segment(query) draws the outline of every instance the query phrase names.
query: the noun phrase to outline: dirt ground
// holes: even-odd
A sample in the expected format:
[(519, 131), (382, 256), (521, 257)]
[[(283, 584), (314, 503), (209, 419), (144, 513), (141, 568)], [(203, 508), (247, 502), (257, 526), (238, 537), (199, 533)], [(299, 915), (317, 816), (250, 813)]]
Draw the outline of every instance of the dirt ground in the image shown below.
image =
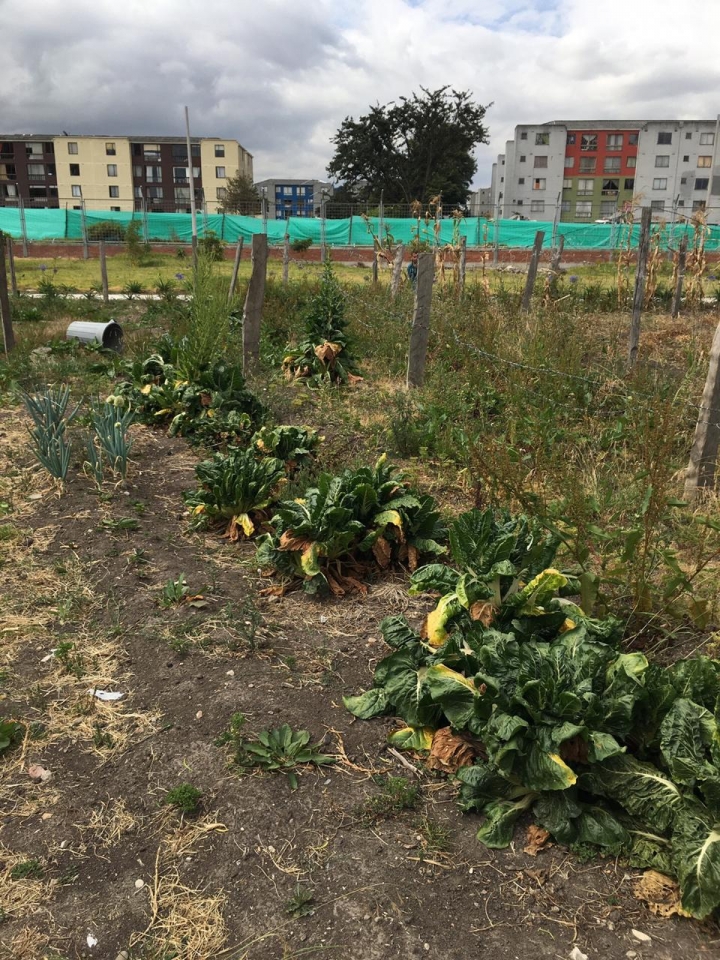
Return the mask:
[[(356, 721), (343, 707), (342, 696), (369, 687), (374, 664), (386, 651), (377, 627), (383, 616), (404, 611), (414, 623), (426, 612), (422, 600), (409, 599), (401, 577), (372, 584), (367, 597), (314, 601), (295, 591), (283, 598), (263, 597), (253, 547), (227, 543), (214, 535), (189, 533), (181, 494), (192, 486), (195, 457), (185, 444), (137, 425), (128, 486), (97, 491), (75, 467), (62, 494), (31, 464), (22, 415), (8, 410), (0, 415), (0, 717), (20, 720), (27, 726), (24, 741), (0, 757), (0, 957), (16, 960), (79, 958), (282, 960), (328, 956), (342, 960), (491, 957), (495, 960), (651, 958), (665, 960), (720, 957), (720, 931), (715, 924), (655, 916), (634, 894), (641, 873), (611, 859), (583, 862), (563, 848), (548, 845), (535, 855), (525, 852), (527, 822), (508, 851), (490, 851), (475, 841), (478, 817), (460, 813), (451, 781), (407, 768), (385, 745), (394, 720)], [(219, 738), (239, 710), (252, 734), (287, 722), (339, 757), (335, 765), (302, 769), (294, 792), (284, 774), (238, 773)], [(163, 803), (166, 792), (186, 782), (202, 790), (201, 812), (185, 818)], [(160, 589), (181, 573), (206, 605), (161, 606)], [(123, 692), (121, 701), (99, 702), (93, 689)], [(27, 772), (37, 764), (51, 777), (38, 783)], [(64, 643), (74, 644), (62, 658), (50, 653)]]

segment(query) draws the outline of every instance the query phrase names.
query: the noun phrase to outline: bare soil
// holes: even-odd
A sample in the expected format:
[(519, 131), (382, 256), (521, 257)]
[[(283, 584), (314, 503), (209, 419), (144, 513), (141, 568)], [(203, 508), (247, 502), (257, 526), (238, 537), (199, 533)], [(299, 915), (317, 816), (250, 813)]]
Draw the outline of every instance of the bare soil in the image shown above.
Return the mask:
[[(409, 599), (402, 577), (372, 583), (367, 596), (313, 602), (297, 591), (282, 598), (263, 597), (252, 545), (230, 544), (211, 534), (189, 533), (181, 494), (192, 486), (195, 457), (184, 443), (137, 426), (129, 484), (97, 492), (76, 467), (62, 495), (30, 463), (21, 415), (10, 410), (0, 417), (0, 496), (12, 509), (0, 521), (4, 615), (0, 614), (1, 717), (21, 719), (29, 731), (22, 744), (0, 756), (0, 956), (17, 960), (91, 957), (206, 960), (274, 960), (326, 956), (352, 960), (391, 958), (570, 958), (574, 947), (593, 960), (720, 958), (720, 932), (715, 924), (655, 916), (633, 893), (640, 874), (611, 859), (582, 862), (562, 847), (546, 846), (535, 855), (524, 852), (526, 822), (509, 851), (489, 851), (475, 840), (478, 817), (459, 813), (455, 786), (440, 775), (410, 770), (385, 747), (394, 720), (355, 721), (342, 705), (342, 696), (368, 687), (375, 662), (386, 652), (377, 627), (383, 617), (403, 610), (415, 622), (425, 611), (422, 601)], [(301, 769), (296, 792), (283, 774), (242, 774), (231, 766), (229, 748), (215, 743), (239, 710), (253, 733), (286, 723), (309, 732), (339, 759), (334, 766)], [(367, 801), (387, 796), (386, 776), (403, 777), (420, 791), (417, 807), (379, 813)], [(203, 790), (200, 813), (186, 818), (163, 804), (165, 793), (184, 782)], [(161, 606), (160, 589), (181, 573), (206, 606)], [(86, 691), (98, 688), (123, 691), (122, 700), (103, 704)], [(27, 773), (33, 763), (50, 771), (52, 779), (37, 784)], [(74, 643), (64, 662), (49, 652), (61, 643)], [(18, 877), (17, 865), (37, 861), (33, 876)], [(122, 529), (122, 519), (137, 520), (137, 529)]]

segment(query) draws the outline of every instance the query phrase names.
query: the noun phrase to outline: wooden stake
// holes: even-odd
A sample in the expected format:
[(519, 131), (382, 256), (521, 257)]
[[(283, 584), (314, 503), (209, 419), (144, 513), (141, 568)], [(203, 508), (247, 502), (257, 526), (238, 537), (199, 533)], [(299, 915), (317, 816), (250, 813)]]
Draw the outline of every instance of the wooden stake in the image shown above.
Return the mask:
[(287, 286), (289, 281), (290, 246), (289, 236), (286, 234), (284, 239), (283, 254), (283, 285)]
[(18, 291), (17, 286), (17, 282), (14, 259), (14, 242), (12, 238), (8, 236), (7, 238), (8, 260), (10, 279), (10, 288), (13, 296), (17, 296)]
[(699, 490), (714, 487), (717, 454), (720, 441), (720, 323), (716, 329), (712, 344), (708, 369), (686, 476), (684, 494), (686, 500), (691, 501), (695, 499)]
[(650, 242), (650, 230), (652, 211), (650, 207), (644, 207), (642, 211), (641, 230), (637, 258), (637, 266), (634, 292), (632, 317), (629, 340), (628, 355), (628, 364), (631, 369), (636, 364), (639, 345), (641, 316), (644, 298), (645, 284)]
[(460, 241), (461, 246), (460, 247), (459, 272), (458, 276), (459, 284), (458, 294), (461, 298), (464, 292), (466, 276), (467, 239), (467, 238), (463, 236)]
[(537, 231), (529, 264), (526, 283), (521, 303), (521, 309), (524, 313), (530, 311), (532, 296), (538, 268), (544, 237), (544, 231)]
[(105, 303), (109, 303), (109, 290), (107, 269), (105, 241), (102, 238), (99, 242), (99, 253), (103, 299)]
[(238, 274), (242, 253), (244, 240), (241, 237), (237, 245), (236, 249), (233, 269), (229, 291), (228, 302), (231, 303), (234, 297), (237, 282)]
[(685, 272), (688, 241), (687, 233), (685, 233), (681, 239), (678, 252), (678, 263), (676, 283), (671, 310), (671, 316), (676, 319), (680, 314), (684, 276)]
[(377, 285), (378, 279), (378, 259), (377, 250), (375, 249), (373, 250), (372, 271), (372, 283)]
[(418, 258), (415, 302), (409, 349), (407, 380), (407, 386), (417, 388), (423, 386), (430, 324), (430, 319), (435, 258), (434, 253), (430, 252), (420, 253)]
[(6, 238), (5, 234), (0, 230), (0, 313), (2, 321), (5, 354), (7, 355), (15, 348), (15, 339), (12, 325), (7, 274), (5, 260)]
[(246, 374), (259, 362), (260, 330), (261, 319), (264, 300), (268, 251), (267, 235), (262, 234), (254, 234), (252, 241), (252, 272), (246, 296), (243, 314), (243, 369)]
[(393, 269), (391, 283), (391, 298), (395, 299), (399, 291), (401, 281), (404, 250), (404, 244), (400, 243), (396, 249), (393, 264)]
[(561, 266), (561, 259), (564, 247), (565, 238), (564, 235), (560, 235), (558, 239), (558, 243), (551, 260), (551, 271), (555, 278), (560, 274)]

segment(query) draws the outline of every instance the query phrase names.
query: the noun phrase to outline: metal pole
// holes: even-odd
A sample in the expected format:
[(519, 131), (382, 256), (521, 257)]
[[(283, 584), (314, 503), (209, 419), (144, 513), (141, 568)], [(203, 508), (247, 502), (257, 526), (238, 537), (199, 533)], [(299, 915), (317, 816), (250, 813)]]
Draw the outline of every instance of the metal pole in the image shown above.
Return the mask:
[(83, 198), (81, 201), (81, 225), (83, 245), (83, 259), (87, 260), (89, 256), (88, 243), (85, 202)]
[(327, 255), (326, 250), (326, 220), (325, 216), (327, 195), (323, 192), (321, 194), (321, 262), (325, 263)]
[(105, 303), (109, 302), (109, 290), (106, 257), (105, 240), (101, 239), (99, 243), (99, 255), (100, 263), (103, 298)]
[(7, 236), (8, 261), (10, 278), (10, 289), (13, 296), (17, 296), (18, 291), (17, 286), (17, 282), (14, 259), (14, 240), (9, 236)]
[(190, 186), (190, 199), (192, 226), (192, 238), (193, 260), (194, 268), (197, 268), (198, 239), (197, 224), (197, 214), (195, 200), (195, 194), (193, 168), (193, 160), (192, 156), (188, 107), (185, 105), (186, 139), (189, 167), (188, 167)]
[(22, 237), (23, 258), (28, 258), (28, 239), (24, 203), (21, 195), (19, 197), (19, 208)]
[(494, 224), (493, 254), (493, 264), (497, 266), (499, 257), (499, 226), (500, 204), (498, 203), (496, 207), (496, 214)]

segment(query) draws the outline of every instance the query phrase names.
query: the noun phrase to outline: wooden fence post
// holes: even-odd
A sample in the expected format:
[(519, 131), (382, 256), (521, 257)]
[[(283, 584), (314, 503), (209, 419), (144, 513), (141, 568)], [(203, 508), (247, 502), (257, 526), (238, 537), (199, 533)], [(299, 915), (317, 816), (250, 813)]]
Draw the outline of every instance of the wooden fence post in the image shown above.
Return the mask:
[(561, 234), (558, 239), (557, 246), (554, 251), (551, 260), (551, 272), (555, 278), (560, 274), (561, 268), (561, 260), (564, 247), (565, 238), (563, 234)]
[(678, 252), (678, 259), (676, 285), (672, 302), (671, 313), (671, 318), (677, 318), (680, 312), (684, 277), (685, 272), (688, 241), (687, 233), (685, 233), (681, 239)]
[(404, 244), (400, 243), (396, 249), (395, 253), (391, 283), (391, 297), (395, 299), (399, 291), (401, 281), (404, 250)]
[(102, 238), (99, 242), (99, 253), (102, 287), (102, 292), (104, 303), (109, 303), (109, 289), (107, 269), (105, 241)]
[(263, 234), (254, 234), (252, 241), (252, 271), (244, 305), (243, 318), (243, 368), (246, 375), (259, 360), (260, 328), (262, 310), (264, 301), (268, 250), (267, 236)]
[(463, 236), (460, 241), (460, 256), (459, 263), (458, 286), (458, 296), (462, 297), (465, 288), (466, 274), (467, 250), (467, 238)]
[(530, 312), (531, 301), (539, 263), (544, 237), (544, 231), (537, 231), (529, 264), (526, 283), (521, 302), (521, 310), (524, 312)]
[(284, 240), (283, 251), (283, 270), (282, 277), (283, 285), (287, 286), (289, 282), (290, 245), (289, 237), (286, 233)]
[(422, 387), (424, 380), (424, 376), (429, 335), (432, 294), (434, 275), (435, 255), (431, 252), (420, 253), (418, 259), (414, 313), (410, 339), (408, 360), (407, 387)]
[(720, 438), (720, 323), (716, 329), (711, 348), (709, 364), (692, 447), (686, 474), (684, 494), (686, 500), (690, 501), (694, 500), (699, 489), (714, 487), (716, 462)]
[(8, 260), (10, 279), (10, 290), (13, 296), (17, 296), (18, 292), (14, 258), (14, 243), (12, 238), (8, 236), (7, 238)]
[(234, 297), (237, 281), (239, 268), (242, 255), (244, 240), (240, 237), (236, 249), (233, 269), (229, 291), (228, 298), (228, 302), (231, 303)]
[(0, 313), (2, 321), (5, 354), (6, 355), (15, 348), (15, 339), (12, 325), (6, 266), (5, 259), (5, 253), (7, 242), (6, 235), (0, 230)]
[(377, 285), (378, 279), (378, 259), (377, 250), (373, 248), (372, 273), (372, 283)]
[(636, 363), (639, 344), (641, 314), (643, 305), (646, 276), (650, 242), (650, 231), (652, 212), (651, 207), (644, 207), (642, 211), (641, 230), (637, 258), (637, 266), (633, 302), (633, 307), (628, 352), (628, 364), (631, 369)]

